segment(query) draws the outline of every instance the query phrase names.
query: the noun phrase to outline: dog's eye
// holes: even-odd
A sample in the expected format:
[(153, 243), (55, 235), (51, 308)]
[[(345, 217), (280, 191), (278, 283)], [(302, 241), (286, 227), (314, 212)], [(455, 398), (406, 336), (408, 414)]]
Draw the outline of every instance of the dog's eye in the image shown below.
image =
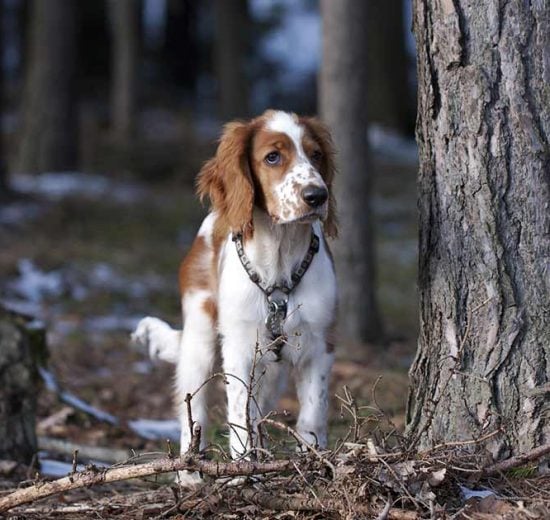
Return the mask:
[(265, 159), (264, 159), (267, 164), (271, 166), (278, 165), (281, 161), (281, 156), (279, 152), (273, 151), (266, 155)]
[(315, 162), (320, 162), (323, 156), (322, 152), (319, 150), (315, 150), (311, 155), (311, 160)]

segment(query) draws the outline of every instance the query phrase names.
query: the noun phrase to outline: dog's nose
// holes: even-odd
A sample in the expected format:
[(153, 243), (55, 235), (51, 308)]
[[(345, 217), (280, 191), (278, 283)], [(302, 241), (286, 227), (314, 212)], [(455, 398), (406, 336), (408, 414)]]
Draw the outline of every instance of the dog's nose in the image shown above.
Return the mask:
[(301, 195), (303, 199), (309, 206), (314, 208), (320, 206), (327, 200), (328, 196), (328, 192), (326, 188), (321, 186), (313, 185), (308, 185), (302, 190)]

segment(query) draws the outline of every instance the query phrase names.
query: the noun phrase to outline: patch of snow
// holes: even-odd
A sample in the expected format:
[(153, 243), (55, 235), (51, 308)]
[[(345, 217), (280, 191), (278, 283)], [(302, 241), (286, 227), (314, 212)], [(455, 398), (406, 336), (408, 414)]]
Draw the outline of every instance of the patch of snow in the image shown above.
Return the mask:
[[(57, 394), (61, 401), (101, 421), (117, 426), (121, 425), (121, 421), (116, 417), (91, 405), (73, 394), (62, 389), (53, 373), (43, 367), (39, 367), (39, 372), (45, 384), (47, 389)], [(158, 440), (169, 439), (173, 441), (178, 441), (180, 437), (180, 428), (179, 421), (175, 419), (165, 420), (142, 419), (128, 421), (127, 426), (138, 435), (149, 440)]]
[(37, 303), (41, 302), (47, 296), (59, 297), (64, 292), (63, 275), (58, 271), (52, 271), (47, 273), (37, 268), (31, 259), (26, 258), (18, 260), (19, 277), (9, 282), (7, 287), (19, 296), (30, 302)]
[(23, 202), (18, 201), (14, 202), (9, 202), (0, 208), (0, 224), (5, 225), (18, 225), (27, 221), (38, 218), (44, 212), (44, 205), (33, 202)]
[(135, 183), (118, 181), (100, 175), (77, 172), (48, 172), (37, 175), (23, 174), (16, 174), (11, 176), (10, 183), (12, 189), (21, 193), (39, 195), (54, 201), (71, 196), (80, 196), (94, 200), (106, 198), (121, 203), (132, 203), (144, 197), (145, 190)]
[(132, 368), (135, 373), (145, 375), (151, 373), (153, 366), (151, 362), (147, 360), (143, 360), (145, 361), (138, 361), (133, 363)]
[(489, 490), (473, 490), (461, 485), (460, 484), (460, 489), (465, 500), (472, 498), (485, 498), (492, 495), (496, 495), (495, 491)]
[(120, 422), (118, 418), (107, 412), (98, 409), (73, 394), (62, 389), (53, 373), (43, 367), (39, 367), (39, 372), (45, 384), (47, 389), (57, 394), (61, 401), (103, 422), (106, 422), (113, 425), (118, 425)]
[(143, 316), (129, 316), (107, 315), (102, 316), (97, 316), (91, 317), (85, 320), (85, 328), (92, 332), (106, 332), (122, 330), (125, 331), (133, 331), (142, 317)]
[(172, 441), (179, 441), (181, 431), (179, 421), (175, 419), (167, 420), (136, 419), (128, 422), (129, 427), (136, 433), (142, 437), (149, 440), (168, 439)]
[(7, 309), (13, 312), (21, 314), (24, 316), (26, 316), (38, 318), (42, 318), (43, 314), (42, 307), (39, 303), (32, 302), (27, 300), (23, 300), (15, 298), (0, 298), (0, 303)]
[(394, 130), (375, 124), (371, 124), (368, 130), (368, 138), (369, 144), (373, 152), (392, 164), (403, 165), (414, 165), (418, 164), (418, 152), (417, 145), (415, 140), (404, 136)]
[[(64, 462), (46, 458), (44, 452), (39, 452), (40, 471), (41, 475), (49, 476), (58, 478), (66, 476), (73, 471), (72, 463)], [(85, 470), (85, 466), (82, 464), (77, 464), (76, 469), (77, 471), (81, 471)], [(95, 465), (102, 466), (106, 466), (103, 464), (99, 463)]]

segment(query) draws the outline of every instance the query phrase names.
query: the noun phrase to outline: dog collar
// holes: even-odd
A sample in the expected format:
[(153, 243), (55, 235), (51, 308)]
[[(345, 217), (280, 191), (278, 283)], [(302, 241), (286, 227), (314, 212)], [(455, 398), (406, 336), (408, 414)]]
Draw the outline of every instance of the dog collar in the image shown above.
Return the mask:
[(312, 262), (315, 255), (319, 250), (319, 238), (312, 229), (309, 248), (304, 258), (298, 266), (292, 273), (290, 283), (282, 282), (267, 286), (262, 281), (260, 276), (254, 269), (250, 260), (245, 253), (241, 232), (233, 235), (233, 239), (239, 259), (250, 280), (262, 291), (266, 298), (268, 306), (268, 313), (265, 323), (267, 329), (270, 334), (273, 343), (270, 349), (275, 353), (277, 362), (281, 359), (281, 351), (286, 341), (287, 337), (284, 333), (283, 326), (287, 313), (288, 296), (298, 285), (307, 271)]

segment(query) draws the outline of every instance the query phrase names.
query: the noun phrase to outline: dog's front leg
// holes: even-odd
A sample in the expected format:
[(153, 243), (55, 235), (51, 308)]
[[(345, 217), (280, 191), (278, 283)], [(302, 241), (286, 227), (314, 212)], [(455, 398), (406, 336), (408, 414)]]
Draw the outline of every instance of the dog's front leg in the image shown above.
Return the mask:
[(300, 407), (300, 411), (297, 423), (297, 432), (309, 443), (323, 448), (327, 447), (327, 430), (328, 396), (330, 376), (334, 356), (326, 350), (325, 343), (320, 341), (311, 352), (311, 355), (303, 357), (296, 367), (295, 373), (296, 377), (296, 386)]
[(254, 341), (249, 334), (243, 333), (239, 334), (234, 331), (229, 335), (225, 335), (222, 346), (223, 366), (227, 382), (226, 388), (227, 394), (228, 423), (230, 430), (230, 443), (231, 455), (235, 460), (249, 454), (254, 445), (255, 432), (258, 413), (258, 406), (256, 401), (253, 370), (255, 363), (255, 352)]

